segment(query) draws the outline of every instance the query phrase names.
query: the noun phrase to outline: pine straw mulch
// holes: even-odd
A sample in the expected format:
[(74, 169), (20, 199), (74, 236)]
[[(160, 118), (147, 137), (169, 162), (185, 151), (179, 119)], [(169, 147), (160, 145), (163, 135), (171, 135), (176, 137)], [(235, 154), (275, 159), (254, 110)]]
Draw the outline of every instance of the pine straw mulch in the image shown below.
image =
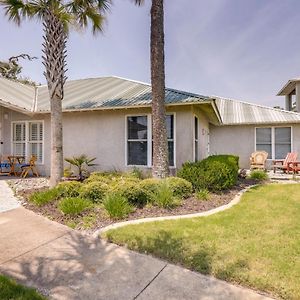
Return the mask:
[[(36, 213), (44, 216), (52, 220), (71, 227), (77, 230), (90, 234), (96, 230), (117, 222), (144, 218), (153, 217), (170, 216), (190, 214), (202, 212), (210, 210), (220, 206), (228, 204), (239, 192), (247, 187), (256, 183), (255, 181), (247, 179), (241, 179), (232, 189), (218, 193), (210, 193), (209, 200), (198, 200), (194, 197), (190, 197), (181, 201), (180, 205), (171, 209), (166, 209), (148, 205), (141, 208), (134, 208), (134, 210), (127, 218), (120, 220), (116, 220), (110, 219), (101, 205), (96, 205), (92, 208), (76, 216), (64, 215), (57, 207), (58, 201), (51, 202), (43, 206), (39, 207), (28, 201), (29, 195), (38, 190), (36, 189), (18, 191), (17, 196), (21, 199), (22, 205), (27, 209), (31, 210)], [(40, 190), (44, 190), (47, 188), (39, 189)]]

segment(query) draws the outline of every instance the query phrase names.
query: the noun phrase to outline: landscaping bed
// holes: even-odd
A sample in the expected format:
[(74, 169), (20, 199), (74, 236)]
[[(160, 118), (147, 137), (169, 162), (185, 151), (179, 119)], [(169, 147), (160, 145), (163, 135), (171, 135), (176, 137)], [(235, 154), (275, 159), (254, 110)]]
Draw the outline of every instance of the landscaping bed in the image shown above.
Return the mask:
[(164, 208), (149, 204), (141, 207), (134, 207), (133, 211), (126, 217), (121, 219), (113, 219), (109, 217), (101, 204), (94, 204), (91, 208), (76, 215), (70, 215), (62, 213), (58, 208), (58, 204), (59, 200), (52, 201), (41, 206), (38, 206), (29, 200), (30, 196), (38, 190), (40, 191), (44, 191), (48, 189), (42, 180), (42, 187), (39, 188), (37, 184), (35, 184), (35, 188), (31, 188), (25, 180), (25, 184), (20, 180), (10, 182), (10, 186), (14, 189), (23, 206), (26, 208), (55, 221), (71, 227), (77, 230), (84, 231), (87, 233), (92, 233), (96, 230), (117, 222), (151, 217), (155, 217), (190, 214), (197, 213), (210, 210), (217, 207), (227, 204), (233, 199), (235, 195), (243, 189), (255, 183), (253, 180), (245, 179), (241, 179), (231, 189), (215, 193), (209, 193), (209, 200), (198, 200), (194, 195), (185, 199), (182, 199), (180, 205), (170, 208)]

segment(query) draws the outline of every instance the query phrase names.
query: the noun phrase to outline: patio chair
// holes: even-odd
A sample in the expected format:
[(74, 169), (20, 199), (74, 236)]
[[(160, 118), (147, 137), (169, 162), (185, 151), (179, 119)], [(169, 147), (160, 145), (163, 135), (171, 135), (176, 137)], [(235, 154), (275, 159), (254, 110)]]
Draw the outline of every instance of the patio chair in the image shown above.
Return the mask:
[(10, 160), (9, 162), (8, 155), (3, 155), (1, 156), (0, 169), (0, 175), (10, 175), (11, 169)]
[(36, 163), (37, 159), (35, 155), (32, 155), (30, 159), (28, 164), (25, 164), (21, 165), (21, 177), (26, 178), (29, 172), (30, 171), (31, 171), (33, 176), (39, 177), (35, 163)]
[(285, 174), (286, 172), (288, 173), (291, 171), (293, 171), (293, 163), (297, 161), (298, 152), (291, 152), (289, 153), (287, 153), (287, 155), (285, 159), (283, 160), (274, 160), (273, 163), (273, 172), (275, 173), (278, 169), (283, 171)]
[(266, 162), (268, 155), (269, 154), (265, 151), (256, 151), (252, 153), (250, 157), (250, 170), (256, 169), (260, 169), (265, 170), (266, 168)]

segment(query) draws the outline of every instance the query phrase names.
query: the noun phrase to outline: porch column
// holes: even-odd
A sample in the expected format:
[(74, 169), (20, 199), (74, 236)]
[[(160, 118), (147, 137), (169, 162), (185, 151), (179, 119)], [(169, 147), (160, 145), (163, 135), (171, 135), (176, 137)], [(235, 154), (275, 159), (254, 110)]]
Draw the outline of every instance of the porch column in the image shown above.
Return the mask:
[(285, 110), (290, 111), (292, 110), (292, 96), (290, 93), (289, 95), (285, 95)]
[(297, 82), (296, 85), (296, 90), (295, 88), (296, 92), (296, 111), (299, 112), (300, 112), (300, 82)]

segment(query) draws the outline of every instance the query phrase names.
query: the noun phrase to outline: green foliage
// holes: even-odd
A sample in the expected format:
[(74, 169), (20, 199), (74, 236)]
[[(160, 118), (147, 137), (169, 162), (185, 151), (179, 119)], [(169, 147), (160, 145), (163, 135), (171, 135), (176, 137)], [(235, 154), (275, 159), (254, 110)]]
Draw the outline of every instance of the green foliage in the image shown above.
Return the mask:
[(72, 176), (73, 175), (73, 171), (72, 171), (71, 167), (68, 167), (64, 168), (64, 177), (66, 177), (67, 178)]
[(250, 179), (253, 179), (259, 181), (263, 181), (268, 179), (269, 178), (267, 173), (265, 171), (261, 170), (255, 170), (251, 171), (251, 172), (249, 176)]
[(158, 188), (152, 195), (152, 202), (156, 205), (163, 208), (171, 208), (179, 204), (178, 198), (175, 198), (173, 194), (172, 190), (166, 180), (162, 180), (158, 187)]
[(111, 193), (106, 196), (106, 197), (103, 202), (104, 207), (111, 219), (121, 219), (127, 217), (128, 215), (132, 210), (132, 208), (127, 199), (123, 196), (117, 193)]
[(91, 200), (91, 201), (96, 203), (98, 202), (102, 202), (106, 194), (109, 190), (109, 185), (100, 181), (92, 181), (88, 183), (85, 183), (82, 187), (80, 191), (80, 197), (82, 198)]
[(67, 197), (69, 198), (64, 198), (60, 201), (58, 206), (59, 210), (63, 212), (65, 214), (73, 215), (77, 215), (81, 213), (92, 206), (92, 203), (88, 200), (76, 197)]
[(88, 172), (87, 167), (93, 166), (97, 165), (92, 162), (96, 160), (96, 158), (89, 158), (87, 155), (83, 154), (82, 155), (75, 157), (75, 156), (71, 158), (65, 158), (65, 161), (69, 162), (69, 163), (77, 168), (79, 180), (83, 180), (84, 178), (84, 173)]
[(46, 300), (46, 298), (39, 294), (34, 289), (22, 286), (23, 285), (18, 284), (13, 280), (5, 276), (1, 275), (0, 276), (0, 299), (5, 300)]
[(209, 200), (210, 196), (210, 194), (208, 190), (206, 189), (202, 189), (198, 191), (197, 191), (195, 195), (198, 200), (202, 200), (205, 201)]
[(148, 195), (144, 189), (140, 186), (140, 180), (138, 180), (134, 178), (121, 178), (117, 180), (116, 180), (111, 183), (112, 192), (119, 194), (127, 199), (130, 203), (138, 206), (142, 206), (146, 204), (148, 199)]
[(178, 172), (178, 176), (187, 180), (192, 183), (194, 190), (207, 189), (211, 191), (218, 191), (230, 188), (236, 183), (238, 176), (238, 157), (231, 155), (214, 155), (216, 156), (211, 156), (201, 161), (195, 162), (186, 162)]
[(80, 188), (81, 190), (82, 185), (80, 182), (76, 181), (66, 181), (58, 184), (57, 189), (58, 190), (61, 197), (78, 197), (80, 193)]
[(129, 174), (130, 174), (130, 175), (139, 179), (143, 179), (144, 178), (143, 173), (144, 172), (140, 169), (136, 167), (135, 166)]
[(141, 181), (139, 185), (144, 190), (147, 195), (148, 201), (153, 199), (152, 198), (153, 193), (156, 193), (159, 188), (159, 186), (161, 182), (161, 180), (156, 178), (149, 178)]
[(174, 196), (181, 198), (188, 198), (192, 193), (193, 189), (192, 184), (188, 181), (182, 178), (176, 177), (169, 177), (165, 179), (167, 180), (166, 181), (172, 191)]
[(29, 200), (31, 202), (38, 206), (42, 206), (47, 204), (58, 199), (60, 195), (60, 194), (57, 188), (54, 188), (43, 191), (38, 191), (30, 195)]

